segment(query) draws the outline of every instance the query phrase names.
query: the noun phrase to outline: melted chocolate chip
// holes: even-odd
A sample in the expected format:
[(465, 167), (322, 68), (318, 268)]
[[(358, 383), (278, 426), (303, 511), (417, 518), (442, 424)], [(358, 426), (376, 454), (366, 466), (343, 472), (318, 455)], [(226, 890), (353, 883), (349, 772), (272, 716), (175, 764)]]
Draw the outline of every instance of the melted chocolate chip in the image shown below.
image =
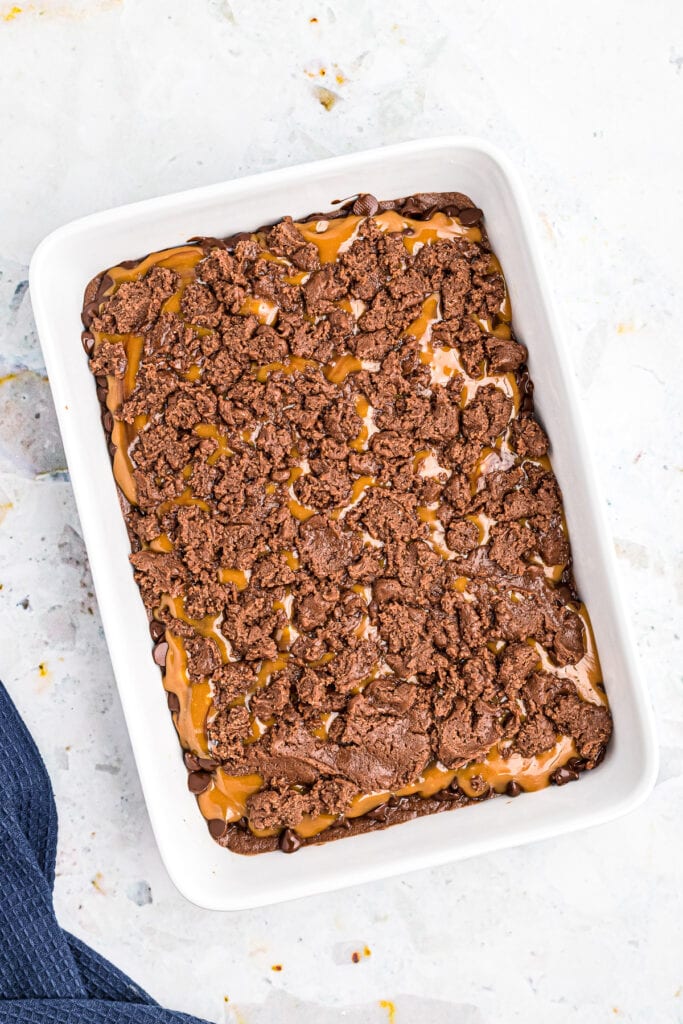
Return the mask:
[(291, 829), (284, 829), (279, 838), (279, 848), (284, 853), (289, 854), (297, 852), (302, 847), (302, 839)]
[(507, 785), (505, 791), (508, 796), (514, 798), (520, 795), (524, 791), (520, 784), (515, 780), (510, 780)]
[(156, 664), (163, 668), (165, 667), (167, 655), (169, 648), (169, 644), (165, 641), (161, 641), (154, 646), (153, 651), (153, 657)]
[(184, 763), (189, 772), (197, 772), (201, 770), (201, 766), (197, 757), (187, 750), (184, 754)]
[(178, 696), (172, 692), (167, 692), (167, 702), (169, 709), (172, 713), (176, 713), (180, 711), (180, 702)]
[(565, 766), (563, 766), (555, 770), (550, 777), (552, 783), (558, 786), (562, 786), (568, 783), (579, 779), (579, 774), (577, 771)]
[(379, 210), (379, 202), (372, 194), (361, 194), (355, 202), (353, 206), (353, 214), (359, 216), (372, 216)]
[(384, 803), (375, 808), (372, 809), (366, 813), (366, 817), (371, 818), (369, 819), (380, 821), (385, 821), (389, 813), (389, 807), (388, 803)]
[(483, 216), (482, 210), (476, 207), (469, 207), (460, 211), (458, 216), (460, 221), (463, 226), (473, 226), (479, 223)]
[(209, 772), (201, 771), (191, 771), (188, 777), (188, 788), (190, 792), (196, 795), (200, 794), (206, 790), (210, 785), (212, 776)]
[(149, 624), (149, 629), (152, 640), (156, 643), (164, 637), (165, 633), (165, 625), (158, 620), (152, 619)]
[(228, 823), (221, 819), (212, 819), (207, 822), (209, 833), (215, 840), (219, 840), (225, 835), (228, 830)]

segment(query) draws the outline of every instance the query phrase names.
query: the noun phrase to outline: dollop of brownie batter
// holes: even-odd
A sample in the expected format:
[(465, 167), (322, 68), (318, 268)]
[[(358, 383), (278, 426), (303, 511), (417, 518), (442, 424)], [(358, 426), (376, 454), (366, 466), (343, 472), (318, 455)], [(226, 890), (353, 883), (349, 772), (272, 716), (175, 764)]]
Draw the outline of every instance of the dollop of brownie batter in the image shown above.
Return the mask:
[(505, 282), (481, 224), (482, 212), (460, 193), (424, 194), (384, 203), (363, 195), (350, 206), (297, 224), (292, 219), (230, 240), (202, 239), (166, 258), (112, 269), (89, 286), (83, 320), (95, 343), (90, 365), (109, 408), (104, 417), (124, 494), (133, 570), (154, 627), (157, 660), (166, 660), (169, 642), (183, 651), (186, 684), (210, 683), (211, 704), (205, 728), (207, 764), (194, 771), (205, 790), (215, 769), (232, 778), (258, 774), (263, 784), (247, 797), (242, 822), (210, 831), (221, 843), (243, 852), (271, 849), (288, 830), (285, 847), (304, 822), (330, 815), (328, 838), (471, 801), (457, 785), (428, 799), (406, 795), (353, 820), (344, 816), (360, 794), (397, 794), (433, 764), (451, 772), (484, 759), (495, 745), (503, 758), (535, 758), (569, 736), (575, 741), (574, 774), (600, 761), (611, 732), (611, 715), (599, 693), (581, 685), (588, 630), (573, 580), (560, 492), (548, 458), (548, 438), (534, 416), (524, 345), (513, 336)]

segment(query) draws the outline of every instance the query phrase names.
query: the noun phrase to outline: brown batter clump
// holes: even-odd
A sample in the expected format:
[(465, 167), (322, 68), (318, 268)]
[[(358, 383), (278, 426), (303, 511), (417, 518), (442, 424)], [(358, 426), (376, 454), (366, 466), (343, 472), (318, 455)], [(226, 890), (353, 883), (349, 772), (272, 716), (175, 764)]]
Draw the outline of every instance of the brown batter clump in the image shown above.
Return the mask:
[(481, 214), (464, 195), (424, 194), (384, 204), (364, 195), (351, 207), (224, 240), (206, 239), (115, 268), (91, 283), (86, 293), (84, 342), (95, 375), (133, 551), (130, 558), (146, 609), (194, 791), (216, 839), (240, 853), (299, 846), (478, 800), (507, 788), (509, 795), (574, 778), (601, 760), (612, 729), (587, 615), (575, 590), (560, 492), (547, 456), (547, 435), (534, 417), (526, 349), (514, 336), (504, 277), (481, 225)]

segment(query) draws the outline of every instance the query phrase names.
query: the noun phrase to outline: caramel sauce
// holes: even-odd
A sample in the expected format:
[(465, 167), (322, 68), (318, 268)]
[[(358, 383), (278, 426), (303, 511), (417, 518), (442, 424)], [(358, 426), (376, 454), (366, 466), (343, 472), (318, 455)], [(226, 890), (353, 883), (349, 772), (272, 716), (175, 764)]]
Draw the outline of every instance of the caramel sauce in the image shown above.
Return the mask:
[(285, 549), (283, 553), (286, 562), (289, 568), (294, 571), (298, 570), (300, 567), (300, 562), (298, 556), (293, 550)]
[[(342, 815), (347, 818), (359, 817), (394, 798), (416, 795), (425, 798), (436, 796), (455, 781), (467, 796), (476, 798), (482, 795), (481, 787), (473, 785), (472, 779), (482, 779), (487, 786), (499, 793), (504, 793), (509, 781), (516, 781), (529, 793), (548, 786), (551, 773), (578, 754), (572, 738), (561, 736), (553, 747), (532, 757), (525, 758), (515, 752), (505, 756), (498, 744), (494, 745), (484, 759), (456, 769), (447, 769), (437, 763), (430, 764), (414, 782), (393, 791), (381, 791), (355, 796)], [(217, 769), (212, 787), (198, 799), (206, 818), (219, 817), (229, 822), (237, 820), (246, 814), (248, 797), (261, 788), (262, 781), (259, 775), (229, 776), (221, 769)], [(341, 815), (321, 814), (316, 816), (306, 815), (294, 829), (302, 838), (309, 838), (321, 833), (338, 821)], [(324, 722), (314, 732), (321, 740), (327, 737), (328, 723)], [(251, 830), (258, 836), (270, 836), (277, 834), (279, 829)]]
[(291, 374), (302, 371), (308, 366), (318, 366), (319, 364), (314, 360), (304, 358), (295, 356), (289, 356), (283, 361), (276, 361), (259, 367), (255, 372), (255, 376), (260, 383), (265, 383), (269, 375), (274, 372), (279, 372), (287, 374)]
[[(529, 792), (546, 786), (553, 771), (577, 754), (572, 738), (559, 735), (553, 748), (529, 759), (494, 746), (482, 761), (451, 770), (431, 763), (412, 784), (393, 791), (356, 795), (344, 815), (349, 818), (361, 816), (393, 796), (433, 796), (455, 781), (471, 797), (481, 796), (481, 781), (499, 793), (513, 780)], [(430, 368), (432, 384), (446, 384), (456, 376), (462, 379), (460, 406), (465, 408), (483, 386), (494, 385), (513, 401), (513, 416), (519, 412), (520, 400), (515, 373), (489, 374), (484, 364), (478, 377), (466, 373), (455, 347), (431, 345), (432, 328), (442, 317), (437, 293), (425, 298), (420, 316), (403, 332), (419, 342), (421, 361)], [(176, 695), (180, 709), (172, 715), (183, 747), (200, 756), (210, 756), (206, 724), (212, 713), (212, 690), (208, 680), (189, 681), (184, 641), (167, 629), (168, 652), (164, 672), (164, 688)], [(121, 404), (133, 392), (144, 344), (142, 335), (113, 335), (93, 331), (95, 349), (104, 341), (123, 342), (128, 360), (124, 379), (107, 377), (107, 407), (113, 416), (114, 474), (119, 488), (133, 505), (137, 500), (132, 450), (148, 419), (143, 414), (130, 425), (115, 418)], [(187, 245), (151, 254), (133, 268), (117, 266), (107, 272), (113, 283), (104, 294), (107, 298), (124, 282), (139, 280), (154, 266), (168, 267), (180, 275), (179, 288), (163, 305), (164, 312), (180, 312), (183, 289), (196, 278), (196, 266), (206, 253), (198, 246)], [(372, 218), (383, 232), (401, 232), (406, 250), (411, 253), (437, 240), (457, 237), (476, 242), (481, 240), (480, 228), (462, 226), (457, 219), (438, 213), (423, 222), (387, 210)], [(217, 767), (208, 789), (197, 797), (203, 816), (232, 822), (245, 816), (248, 797), (262, 788), (263, 780), (259, 774), (234, 776)], [(558, 667), (537, 641), (528, 641), (538, 653), (540, 669), (572, 681), (585, 701), (607, 704), (594, 638), (585, 606), (577, 610), (583, 622), (585, 655), (577, 665)], [(350, 216), (327, 222), (321, 219), (297, 224), (306, 239), (317, 246), (322, 264), (332, 262), (351, 246), (365, 217)], [(292, 373), (319, 366), (330, 383), (341, 384), (353, 373), (377, 367), (343, 352), (325, 366), (312, 359), (292, 357), (253, 368), (257, 380), (264, 384), (272, 372)], [(506, 430), (480, 459), (469, 480), (475, 494), (487, 473), (530, 461), (550, 471), (550, 459), (520, 459), (512, 449)], [(289, 619), (279, 636), (280, 655), (258, 665), (256, 682), (239, 702), (248, 706), (250, 697), (288, 664), (288, 648), (298, 634), (292, 624), (292, 597), (276, 603)], [(222, 614), (195, 621), (185, 613), (183, 598), (164, 597), (162, 604), (174, 617), (191, 625), (198, 634), (215, 641), (224, 663), (233, 659), (230, 643), (221, 631)], [(419, 506), (417, 516), (429, 528), (428, 544), (446, 560), (455, 557), (447, 548), (437, 505)], [(511, 338), (511, 306), (506, 286), (502, 302), (493, 317), (476, 320), (481, 330), (500, 338)], [(362, 394), (354, 400), (363, 426), (348, 446), (356, 452), (366, 451), (375, 427), (372, 407)], [(211, 464), (234, 454), (215, 424), (197, 424), (194, 432), (201, 438), (214, 440), (216, 448), (206, 461)], [(262, 324), (275, 324), (279, 311), (276, 304), (249, 296), (239, 313), (255, 316)], [(295, 829), (301, 837), (313, 838), (340, 819), (336, 815), (306, 816)], [(290, 489), (289, 508), (294, 518), (304, 521), (317, 513), (297, 501), (291, 486), (308, 468), (305, 464), (293, 467), (287, 485)], [(447, 474), (428, 448), (414, 453), (414, 470), (424, 476)], [(379, 484), (373, 477), (363, 476), (354, 481), (349, 501), (333, 513), (339, 519), (362, 498), (367, 488)], [(249, 586), (250, 572), (224, 566), (218, 569), (218, 579), (243, 591)], [(479, 530), (479, 545), (487, 545), (495, 520), (481, 512), (467, 517)], [(209, 504), (193, 495), (189, 485), (180, 496), (160, 506), (160, 511), (175, 505), (195, 505), (209, 511)], [(293, 285), (304, 283), (310, 274), (297, 271), (285, 260), (265, 251), (261, 257), (283, 264), (292, 271), (284, 280)], [(256, 742), (272, 724), (252, 715), (249, 742)], [(174, 544), (165, 533), (149, 542), (150, 551), (172, 552)], [(357, 318), (367, 309), (361, 300), (343, 300), (337, 304)], [(324, 741), (336, 712), (324, 715), (313, 733)], [(557, 583), (565, 566), (548, 566), (539, 561), (546, 577)], [(289, 568), (296, 571), (301, 563), (295, 549), (281, 552)], [(470, 601), (476, 598), (468, 592), (469, 578), (462, 576), (452, 585)], [(356, 688), (356, 692), (387, 668), (380, 662)], [(200, 380), (203, 367), (194, 363), (184, 377), (191, 382)], [(368, 635), (373, 628), (364, 614), (356, 630), (358, 636)], [(352, 588), (369, 604), (371, 588), (358, 584)], [(491, 253), (488, 273), (502, 273), (498, 259)], [(321, 667), (336, 655), (330, 651), (311, 667)], [(259, 428), (242, 438), (253, 445)], [(498, 654), (504, 643), (492, 640), (490, 647)], [(379, 548), (383, 545), (367, 534), (366, 543)], [(198, 334), (210, 333), (209, 329), (194, 327)], [(270, 836), (278, 831), (252, 832)], [(191, 466), (182, 474), (189, 480)]]
[(497, 792), (502, 794), (510, 781), (517, 781), (527, 793), (536, 791), (547, 786), (552, 773), (578, 754), (573, 739), (566, 736), (560, 736), (553, 747), (548, 750), (529, 758), (525, 758), (515, 752), (506, 757), (498, 745), (494, 746), (485, 759), (481, 762), (468, 765), (456, 771), (455, 776), (460, 787), (468, 796), (477, 797), (477, 791), (472, 786), (472, 778), (479, 777)]
[[(477, 227), (465, 227), (456, 219), (440, 213), (422, 221), (403, 216), (397, 212), (389, 210), (376, 214), (371, 218), (382, 231), (389, 233), (402, 233), (408, 229), (411, 234), (404, 234), (403, 239), (406, 249), (412, 254), (424, 245), (440, 239), (450, 239), (458, 237), (475, 242), (481, 241), (481, 230)], [(327, 221), (322, 218), (311, 221), (297, 222), (296, 226), (307, 241), (317, 246), (321, 263), (332, 263), (352, 245), (366, 217), (350, 215), (346, 217)]]
[(206, 255), (200, 246), (184, 245), (152, 253), (133, 267), (115, 266), (106, 272), (114, 284), (104, 293), (108, 298), (122, 283), (140, 280), (155, 266), (167, 268), (178, 273), (184, 285), (195, 279), (194, 269), (199, 261)]
[[(423, 345), (420, 358), (423, 363), (429, 363), (434, 354), (429, 345), (433, 325), (441, 320), (439, 296), (433, 293), (423, 301), (421, 315), (404, 330), (403, 335), (413, 337)], [(446, 381), (433, 381), (433, 383), (442, 383)]]
[(456, 556), (448, 548), (445, 541), (445, 533), (443, 525), (438, 516), (438, 507), (429, 505), (431, 506), (418, 506), (417, 511), (418, 518), (429, 527), (430, 535), (427, 542), (433, 550), (446, 560), (451, 560)]
[(128, 363), (123, 379), (107, 375), (107, 395), (106, 404), (114, 419), (111, 434), (111, 441), (115, 448), (113, 459), (114, 475), (118, 485), (125, 496), (132, 504), (137, 504), (137, 487), (133, 473), (134, 469), (130, 451), (141, 426), (139, 416), (134, 424), (129, 424), (115, 418), (115, 414), (124, 400), (129, 397), (133, 389), (144, 346), (144, 340), (141, 335), (131, 334), (119, 335), (93, 331), (95, 350), (104, 341), (123, 343)]
[[(463, 366), (457, 349), (449, 346), (435, 347), (431, 345), (432, 327), (442, 319), (439, 304), (439, 296), (434, 292), (424, 300), (421, 315), (404, 330), (404, 336), (413, 336), (420, 344), (420, 361), (430, 368), (432, 384), (444, 385), (457, 376), (463, 380), (460, 403), (462, 409), (475, 398), (479, 388), (492, 385), (500, 389), (514, 403), (511, 418), (518, 414), (520, 407), (520, 397), (515, 374), (511, 372), (499, 374), (491, 374), (484, 372), (478, 377), (471, 376)], [(482, 330), (492, 333), (497, 333), (492, 323), (482, 321), (480, 325)], [(504, 330), (496, 336), (510, 337), (510, 331), (508, 326), (503, 324)]]
[(458, 220), (440, 212), (425, 220), (417, 220), (403, 216), (396, 211), (389, 210), (375, 215), (374, 220), (384, 232), (404, 232), (407, 228), (411, 232), (403, 236), (404, 244), (409, 253), (413, 254), (426, 244), (440, 240), (460, 238), (473, 242), (480, 242), (482, 238), (480, 227), (464, 227)]
[(356, 357), (348, 353), (343, 355), (333, 362), (325, 366), (323, 371), (326, 378), (333, 384), (341, 384), (352, 373), (359, 372), (363, 367), (362, 361)]
[(292, 498), (288, 500), (288, 508), (293, 517), (300, 521), (304, 522), (316, 514), (316, 510), (303, 505), (295, 499)]
[(321, 218), (311, 221), (299, 222), (295, 224), (307, 242), (312, 243), (318, 248), (320, 263), (334, 263), (339, 255), (352, 245), (365, 218), (361, 216), (349, 216), (343, 218), (327, 221)]
[(182, 506), (196, 506), (205, 511), (209, 511), (211, 506), (203, 499), (197, 498), (193, 493), (189, 486), (183, 490), (179, 496), (164, 502), (159, 505), (159, 510), (162, 514), (175, 505)]
[(471, 473), (469, 474), (471, 493), (476, 494), (485, 484), (484, 477), (489, 474), (506, 470), (519, 462), (517, 455), (510, 447), (507, 435), (503, 435), (503, 437), (499, 438), (493, 447), (484, 448)]
[(360, 476), (354, 481), (348, 502), (343, 506), (336, 508), (331, 514), (332, 519), (339, 519), (344, 517), (348, 511), (356, 505), (360, 501), (368, 487), (376, 486), (377, 482), (375, 478), (370, 476)]
[(344, 298), (335, 303), (339, 308), (349, 313), (357, 320), (367, 308), (366, 303), (362, 300), (354, 298)]
[(373, 434), (377, 432), (377, 428), (374, 423), (374, 410), (370, 405), (366, 397), (362, 395), (357, 395), (355, 402), (356, 412), (363, 422), (358, 434), (353, 440), (349, 442), (349, 447), (357, 452), (362, 452), (367, 450), (369, 440)]
[(286, 653), (282, 653), (275, 658), (264, 660), (261, 664), (257, 676), (256, 684), (248, 691), (249, 697), (258, 690), (266, 686), (274, 674), (284, 669), (288, 662), (289, 655)]
[(175, 598), (165, 595), (162, 600), (161, 606), (169, 610), (173, 617), (192, 626), (200, 636), (212, 639), (217, 645), (221, 658), (224, 663), (232, 659), (229, 643), (223, 635), (220, 629), (222, 614), (213, 616), (209, 615), (201, 619), (192, 618), (184, 610), (184, 599), (180, 597)]
[(584, 657), (575, 665), (557, 666), (541, 645), (535, 641), (528, 641), (538, 654), (542, 670), (562, 679), (568, 679), (575, 685), (582, 698), (588, 702), (607, 706), (608, 702), (602, 683), (602, 674), (594, 634), (586, 607), (582, 602), (576, 610), (583, 624)]
[(279, 311), (278, 306), (268, 300), (252, 297), (248, 297), (244, 302), (240, 308), (240, 314), (245, 315), (252, 315), (256, 317), (261, 324), (272, 326), (277, 320)]
[(166, 534), (162, 534), (150, 541), (149, 546), (150, 550), (157, 552), (170, 552), (174, 550), (173, 542), (170, 539)]
[(217, 768), (213, 773), (212, 783), (208, 789), (199, 795), (197, 799), (201, 812), (207, 820), (220, 819), (230, 822), (239, 820), (245, 814), (247, 798), (260, 790), (263, 784), (263, 778), (257, 774), (234, 776), (227, 774), (223, 768)]
[(230, 583), (235, 585), (238, 591), (242, 591), (247, 588), (251, 574), (249, 570), (248, 571), (231, 568), (219, 568), (218, 573), (220, 583)]
[(206, 732), (206, 724), (211, 705), (211, 687), (207, 681), (190, 683), (187, 672), (187, 657), (183, 641), (168, 630), (165, 638), (169, 646), (165, 665), (164, 688), (177, 696), (181, 708), (173, 716), (178, 733), (184, 748), (200, 756), (209, 756), (208, 738)]
[(497, 521), (484, 513), (477, 513), (479, 514), (467, 515), (466, 518), (476, 526), (479, 532), (479, 537), (478, 542), (479, 546), (484, 546), (488, 544), (490, 537), (491, 528)]
[(214, 440), (216, 444), (216, 450), (208, 457), (207, 462), (210, 465), (214, 465), (220, 458), (230, 456), (234, 454), (228, 445), (226, 437), (219, 432), (218, 427), (214, 424), (203, 424), (199, 423), (194, 428), (194, 432), (201, 438)]

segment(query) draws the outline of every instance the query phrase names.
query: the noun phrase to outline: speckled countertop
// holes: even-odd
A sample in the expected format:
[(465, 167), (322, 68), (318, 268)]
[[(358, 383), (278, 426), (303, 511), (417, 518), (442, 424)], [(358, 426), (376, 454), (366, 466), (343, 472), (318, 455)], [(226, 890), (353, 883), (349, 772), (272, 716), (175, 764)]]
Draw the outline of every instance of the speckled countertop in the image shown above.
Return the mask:
[[(38, 741), (53, 779), (61, 819), (56, 902), (61, 922), (117, 962), (162, 1002), (228, 1024), (368, 1022), (475, 1024), (619, 1020), (655, 1024), (683, 1020), (683, 695), (679, 631), (683, 601), (683, 467), (681, 195), (683, 70), (683, 12), (679, 0), (508, 4), (394, 0), (284, 4), (266, 0), (61, 0), (30, 3), (0, 4), (0, 672)], [(657, 712), (662, 758), (658, 787), (644, 807), (624, 820), (577, 835), (295, 904), (233, 915), (210, 914), (185, 903), (165, 875), (149, 828), (107, 654), (27, 294), (27, 263), (37, 242), (56, 225), (95, 209), (247, 173), (413, 137), (466, 132), (495, 140), (520, 167), (529, 192), (582, 393), (586, 422), (602, 478), (626, 603)]]

